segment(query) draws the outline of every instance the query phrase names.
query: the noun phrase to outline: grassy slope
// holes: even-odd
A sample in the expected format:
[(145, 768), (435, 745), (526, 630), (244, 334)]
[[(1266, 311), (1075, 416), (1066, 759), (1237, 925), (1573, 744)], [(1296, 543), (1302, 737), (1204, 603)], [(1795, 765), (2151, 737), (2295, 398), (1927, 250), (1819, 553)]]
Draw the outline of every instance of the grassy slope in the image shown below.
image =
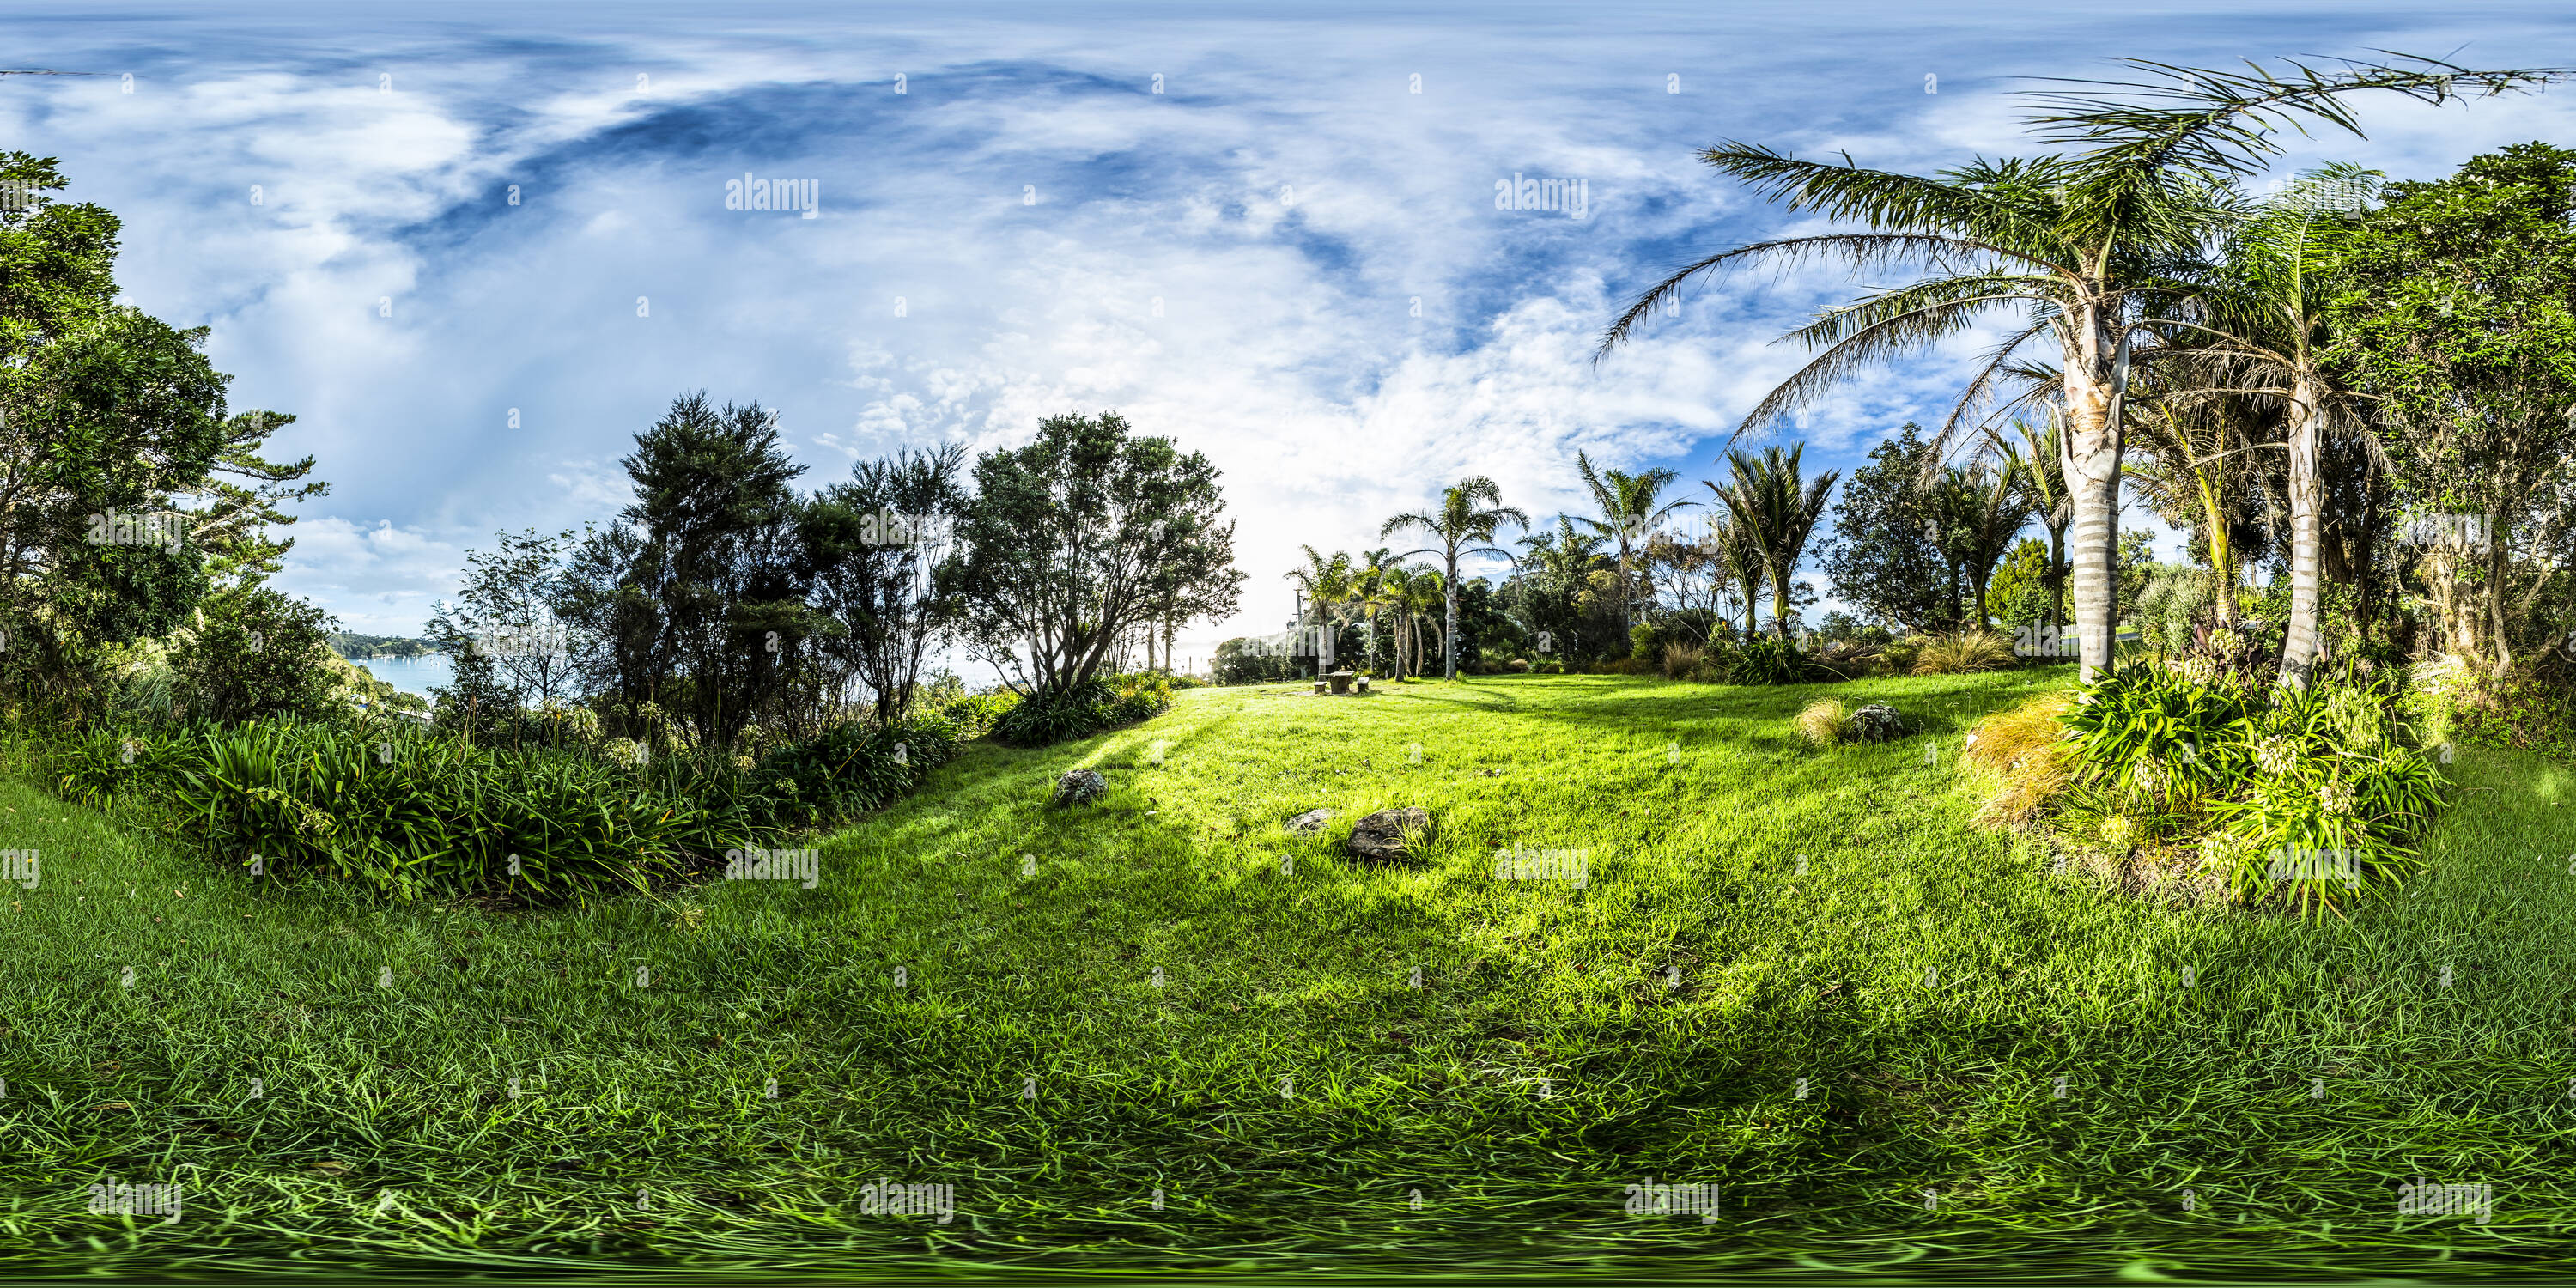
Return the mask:
[[(1599, 677), (1524, 677), (1321, 701), (1279, 689), (1195, 691), (1147, 727), (1042, 752), (977, 747), (921, 794), (823, 845), (819, 888), (740, 882), (554, 916), (351, 906), (334, 891), (264, 892), (17, 785), (0, 785), (0, 838), (45, 852), (44, 884), (0, 897), (1, 1257), (96, 1264), (100, 1253), (49, 1236), (93, 1233), (131, 1264), (511, 1248), (549, 1264), (648, 1253), (767, 1265), (925, 1251), (984, 1260), (1128, 1245), (1222, 1263), (1269, 1253), (1463, 1262), (1678, 1252), (1866, 1258), (1932, 1242), (2007, 1257), (2054, 1247), (2256, 1257), (2544, 1244), (2576, 1208), (2557, 1166), (2571, 1139), (2569, 777), (2539, 761), (2467, 755), (2427, 882), (2343, 925), (2149, 908), (2049, 874), (2039, 856), (1972, 827), (1950, 765), (1967, 721), (2064, 678), (2057, 672), (1742, 691)], [(1821, 691), (1929, 716), (1941, 763), (1926, 765), (1922, 741), (1813, 753), (1789, 742), (1789, 717)], [(1420, 865), (1377, 869), (1338, 856), (1358, 812), (1425, 804), (1441, 824)], [(101, 1174), (185, 1184), (190, 1211), (171, 1226), (84, 1215), (82, 1187)], [(2395, 1218), (2390, 1184), (2411, 1176), (2496, 1184), (2494, 1224)], [(1620, 1186), (1647, 1178), (1726, 1184), (1722, 1219), (1627, 1220)], [(857, 1187), (878, 1177), (955, 1185), (955, 1223), (859, 1214)], [(1501, 846), (1586, 850), (1590, 888), (1492, 879)], [(1050, 777), (1077, 765), (1107, 772), (1110, 796), (1074, 811), (1044, 806)], [(1320, 837), (1289, 840), (1280, 820), (1315, 805), (1343, 811)]]

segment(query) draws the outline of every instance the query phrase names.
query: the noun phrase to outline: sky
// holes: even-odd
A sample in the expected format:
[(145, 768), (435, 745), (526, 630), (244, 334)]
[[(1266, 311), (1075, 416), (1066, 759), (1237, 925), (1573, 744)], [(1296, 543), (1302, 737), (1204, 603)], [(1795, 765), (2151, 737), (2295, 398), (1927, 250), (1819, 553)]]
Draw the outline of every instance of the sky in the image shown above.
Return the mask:
[[(125, 300), (179, 326), (204, 326), (233, 407), (294, 414), (270, 454), (315, 457), (330, 495), (303, 503), (282, 585), (366, 634), (412, 635), (493, 532), (609, 521), (628, 498), (619, 458), (678, 395), (771, 406), (808, 488), (847, 477), (853, 461), (950, 440), (978, 452), (1025, 443), (1044, 415), (1112, 410), (1219, 467), (1247, 584), (1235, 619), (1191, 624), (1177, 651), (1203, 663), (1219, 640), (1286, 624), (1299, 546), (1368, 551), (1388, 515), (1433, 506), (1446, 483), (1483, 473), (1533, 517), (1583, 508), (1576, 451), (1611, 469), (1675, 468), (1692, 496), (1746, 412), (1804, 356), (1778, 336), (1873, 281), (1831, 267), (1708, 281), (1601, 364), (1592, 348), (1628, 299), (1700, 254), (1829, 226), (1763, 203), (1696, 159), (1725, 139), (1915, 173), (2019, 151), (2032, 78), (2117, 76), (2116, 55), (2198, 66), (2396, 50), (2486, 67), (2576, 66), (2576, 13), (2562, 4), (1340, 4), (693, 5), (529, 3), (5, 6), (6, 67), (92, 74), (0, 77), (0, 145), (60, 158), (70, 191), (121, 216)], [(2576, 85), (2535, 96), (2437, 107), (2364, 99), (2364, 137), (2294, 138), (2280, 172), (2344, 160), (2423, 180), (2513, 141), (2568, 142)], [(1901, 423), (1940, 421), (1992, 329), (1865, 375), (1764, 441), (1805, 441), (1808, 467), (1847, 470)], [(1496, 209), (1499, 180), (1578, 180), (1582, 211)], [(792, 180), (812, 211), (728, 209), (727, 182)]]

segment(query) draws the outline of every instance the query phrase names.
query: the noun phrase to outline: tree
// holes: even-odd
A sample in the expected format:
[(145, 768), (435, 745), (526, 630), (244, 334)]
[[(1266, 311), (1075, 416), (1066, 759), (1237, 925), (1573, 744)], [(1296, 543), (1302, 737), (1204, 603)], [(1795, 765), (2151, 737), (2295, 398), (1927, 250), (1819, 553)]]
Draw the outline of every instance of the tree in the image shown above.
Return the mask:
[(547, 537), (531, 529), (520, 534), (498, 533), (494, 550), (468, 552), (468, 566), (456, 600), (437, 604), (424, 632), (447, 656), (458, 661), (460, 682), (468, 679), (463, 668), (469, 655), (483, 659), (469, 686), (478, 709), (497, 697), (511, 711), (568, 697), (576, 690), (575, 645), (558, 609), (567, 603), (567, 563), (578, 542), (571, 530)]
[(1854, 468), (1835, 509), (1834, 536), (1820, 563), (1837, 594), (1872, 618), (1918, 632), (1950, 631), (1960, 625), (1960, 601), (1938, 534), (1941, 515), (1919, 483), (1933, 454), (1911, 421), (1870, 449), (1869, 463)]
[(1603, 337), (1605, 354), (1683, 282), (1703, 273), (1766, 261), (1783, 267), (1816, 257), (1837, 258), (1857, 270), (1917, 265), (1918, 279), (1833, 308), (1785, 338), (1819, 351), (1816, 358), (1762, 400), (1737, 429), (1739, 435), (1816, 401), (1867, 363), (1912, 354), (1973, 327), (1992, 310), (2019, 310), (2011, 332), (1986, 356), (1935, 442), (1943, 445), (2002, 378), (2032, 370), (2016, 358), (2027, 344), (2054, 350), (2057, 404), (2066, 416), (2080, 674), (2088, 679), (2111, 659), (2116, 621), (2115, 534), (2128, 389), (2138, 329), (2193, 291), (2174, 267), (2188, 264), (2228, 215), (2222, 189), (2281, 151), (2275, 133), (2308, 119), (2362, 135), (2342, 96), (2379, 89), (2438, 104), (2472, 90), (2489, 96), (2559, 79), (2559, 72), (2472, 72), (2441, 61), (2400, 56), (2395, 65), (2353, 64), (2329, 74), (2292, 61), (2283, 75), (2254, 64), (2239, 74), (2121, 59), (2143, 82), (2082, 82), (2088, 90), (2033, 93), (2035, 141), (2069, 150), (2035, 159), (1979, 160), (1929, 178), (1793, 158), (1761, 146), (1728, 141), (1704, 150), (1701, 159), (1795, 212), (1860, 222), (1863, 230), (1763, 241), (1705, 258), (1666, 278), (1638, 298)]
[(1735, 449), (1728, 453), (1737, 481), (1749, 481), (1752, 502), (1743, 518), (1750, 527), (1773, 590), (1774, 629), (1786, 638), (1792, 600), (1791, 582), (1816, 523), (1820, 520), (1840, 471), (1827, 471), (1813, 479), (1802, 478), (1803, 443), (1786, 450), (1769, 446), (1757, 460)]
[[(1328, 558), (1309, 545), (1300, 545), (1300, 551), (1307, 562), (1307, 567), (1292, 570), (1284, 576), (1300, 585), (1305, 602), (1313, 611), (1328, 643), (1316, 651), (1318, 671), (1331, 660), (1331, 641), (1337, 641), (1342, 620), (1341, 607), (1352, 599), (1354, 592), (1354, 574), (1348, 553), (1336, 552)], [(1303, 648), (1302, 637), (1295, 644)]]
[(956, 623), (959, 601), (936, 583), (954, 550), (954, 529), (968, 502), (961, 484), (966, 448), (951, 444), (923, 451), (902, 450), (895, 457), (855, 462), (851, 480), (822, 489), (799, 519), (801, 553), (797, 576), (809, 589), (809, 604), (825, 625), (815, 645), (840, 673), (855, 676), (868, 690), (877, 722), (894, 725), (912, 709), (914, 695), (932, 642)]
[(633, 483), (635, 499), (619, 513), (623, 522), (591, 533), (567, 571), (559, 615), (598, 644), (585, 658), (592, 673), (611, 682), (629, 703), (655, 703), (685, 720), (702, 745), (726, 744), (797, 684), (803, 660), (799, 645), (810, 631), (802, 587), (796, 582), (797, 523), (804, 507), (790, 485), (804, 471), (779, 448), (774, 416), (758, 405), (713, 407), (702, 392), (677, 398), (662, 419), (636, 437), (636, 450), (621, 461)]
[(2063, 597), (2068, 570), (2065, 557), (2065, 534), (2072, 515), (2065, 482), (2063, 429), (2053, 421), (2044, 432), (2025, 417), (2011, 423), (2018, 442), (1989, 433), (2004, 464), (2019, 468), (2028, 494), (2028, 507), (2049, 533), (2042, 584), (2047, 595), (2045, 618), (2012, 624), (2036, 624), (2042, 622), (2059, 631), (2066, 625)]
[(1410, 512), (1388, 519), (1379, 530), (1381, 540), (1407, 530), (1418, 530), (1441, 543), (1436, 547), (1406, 551), (1400, 558), (1439, 552), (1443, 559), (1443, 582), (1447, 592), (1443, 638), (1445, 679), (1456, 680), (1458, 657), (1458, 562), (1461, 554), (1494, 554), (1509, 559), (1510, 554), (1492, 545), (1501, 522), (1508, 520), (1527, 530), (1530, 522), (1523, 511), (1502, 505), (1498, 486), (1489, 477), (1472, 476), (1444, 490), (1442, 504), (1436, 512)]
[(1585, 453), (1578, 451), (1578, 471), (1603, 518), (1580, 520), (1595, 532), (1615, 539), (1622, 592), (1621, 605), (1623, 631), (1636, 625), (1633, 592), (1632, 550), (1656, 524), (1676, 510), (1698, 504), (1682, 498), (1656, 506), (1661, 491), (1680, 476), (1669, 468), (1657, 468), (1633, 475), (1616, 470), (1597, 472)]
[(1945, 539), (1953, 545), (1952, 562), (1966, 572), (1972, 589), (1977, 623), (1981, 630), (1992, 626), (1986, 591), (1994, 569), (2029, 519), (2026, 490), (2017, 464), (2008, 462), (1999, 470), (1990, 470), (1982, 463), (1969, 467), (1948, 467), (1938, 490), (1937, 503), (1945, 516)]
[(224, 417), (225, 378), (201, 353), (207, 330), (180, 331), (116, 300), (117, 218), (98, 205), (64, 203), (50, 195), (68, 186), (54, 159), (0, 152), (0, 178), (33, 197), (0, 212), (0, 667), (26, 691), (68, 692), (88, 687), (102, 647), (165, 634), (187, 622), (212, 583), (189, 515), (174, 508), (173, 497), (197, 489), (243, 441)]
[(1730, 583), (1739, 588), (1744, 617), (1742, 632), (1748, 642), (1754, 634), (1760, 582), (1765, 566), (1767, 539), (1761, 527), (1766, 500), (1761, 494), (1758, 464), (1730, 450), (1731, 474), (1725, 486), (1711, 480), (1701, 480), (1727, 514), (1724, 524), (1711, 524), (1708, 541), (1711, 551)]
[(1205, 606), (1210, 616), (1231, 615), (1244, 576), (1232, 567), (1234, 524), (1225, 521), (1217, 471), (1201, 453), (1182, 454), (1165, 438), (1136, 436), (1115, 411), (1046, 417), (1028, 447), (986, 453), (975, 463), (976, 494), (964, 509), (957, 533), (966, 551), (950, 585), (964, 600), (963, 635), (978, 656), (1002, 669), (1007, 685), (1031, 699), (1049, 699), (1093, 678), (1117, 641), (1178, 599)]
[(2432, 543), (2424, 568), (2449, 651), (2483, 657), (2498, 674), (2511, 665), (2517, 643), (2536, 644), (2527, 613), (2556, 570), (2546, 559), (2517, 574), (2510, 561), (2517, 543), (2536, 554), (2564, 524), (2562, 471), (2576, 444), (2576, 270), (2576, 152), (2534, 142), (2474, 158), (2449, 180), (2388, 185), (2386, 204), (2367, 215), (2341, 262), (2348, 281), (2329, 307), (2329, 362), (2375, 403), (2402, 471), (2403, 501), (2417, 516), (2474, 515), (2474, 540), (2455, 527)]

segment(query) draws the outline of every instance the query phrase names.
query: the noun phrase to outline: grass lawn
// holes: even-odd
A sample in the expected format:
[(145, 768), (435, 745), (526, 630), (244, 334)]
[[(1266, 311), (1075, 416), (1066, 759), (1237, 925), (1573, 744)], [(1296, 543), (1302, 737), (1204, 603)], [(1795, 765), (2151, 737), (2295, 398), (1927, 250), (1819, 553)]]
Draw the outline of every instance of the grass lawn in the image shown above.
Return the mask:
[[(2560, 1259), (2576, 1196), (2562, 1165), (2576, 1142), (2576, 833), (2569, 770), (2538, 759), (2463, 752), (2427, 878), (2343, 922), (2156, 907), (2107, 893), (1974, 824), (1955, 761), (1968, 722), (2071, 678), (2058, 669), (1749, 690), (1609, 677), (1511, 677), (1322, 700), (1280, 688), (1191, 691), (1147, 726), (1040, 752), (976, 746), (916, 796), (820, 843), (817, 886), (743, 880), (552, 914), (357, 904), (340, 888), (272, 889), (22, 785), (0, 782), (0, 844), (42, 852), (38, 889), (0, 888), (0, 1267), (159, 1269), (475, 1261), (557, 1272), (649, 1257), (711, 1267), (848, 1267), (863, 1261), (1539, 1269), (1652, 1262), (1983, 1267), (2150, 1264), (2433, 1267), (2434, 1257)], [(1889, 702), (1931, 726), (1925, 739), (1816, 752), (1790, 740), (1791, 717), (1818, 695)], [(1418, 865), (1368, 866), (1340, 850), (1358, 814), (1425, 805), (1438, 823)], [(181, 1219), (89, 1215), (86, 1186), (104, 1177), (184, 1186)], [(2397, 1182), (2491, 1183), (2493, 1220), (2397, 1216)], [(1630, 1216), (1623, 1187), (1649, 1181), (1723, 1186), (1715, 1215)], [(1588, 882), (1495, 879), (1495, 850), (1581, 851)], [(954, 1219), (862, 1211), (876, 1181), (950, 1186)], [(1049, 809), (1052, 776), (1082, 766), (1108, 775), (1104, 801)], [(1315, 806), (1341, 811), (1320, 835), (1291, 839), (1281, 822)]]

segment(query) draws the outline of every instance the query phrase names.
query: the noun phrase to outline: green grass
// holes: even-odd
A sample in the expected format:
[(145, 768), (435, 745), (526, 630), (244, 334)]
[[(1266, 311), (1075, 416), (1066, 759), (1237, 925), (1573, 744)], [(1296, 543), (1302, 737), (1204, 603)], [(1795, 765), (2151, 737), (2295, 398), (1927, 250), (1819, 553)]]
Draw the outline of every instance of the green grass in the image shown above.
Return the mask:
[[(977, 745), (914, 796), (821, 844), (819, 888), (739, 881), (549, 914), (355, 904), (342, 888), (259, 889), (202, 857), (16, 784), (0, 784), (0, 841), (44, 854), (40, 888), (0, 887), (0, 1264), (13, 1270), (497, 1264), (559, 1272), (636, 1260), (777, 1269), (901, 1263), (1550, 1269), (1642, 1263), (1858, 1265), (1927, 1255), (1947, 1270), (2055, 1264), (2431, 1268), (2433, 1257), (2555, 1259), (2576, 1198), (2559, 1165), (2576, 1139), (2571, 773), (2536, 758), (2469, 752), (2452, 771), (2464, 795), (2427, 848), (2432, 876), (2343, 922), (2153, 907), (2051, 872), (2041, 853), (1973, 826), (1954, 762), (1967, 723), (2068, 679), (2067, 669), (1745, 690), (1607, 677), (1515, 677), (1322, 700), (1281, 688), (1192, 691), (1145, 727), (1037, 752)], [(1806, 749), (1790, 721), (1818, 695), (1891, 702), (1930, 729), (1890, 746)], [(1358, 814), (1399, 804), (1429, 807), (1438, 826), (1416, 864), (1371, 867), (1340, 852)], [(2393, 1184), (2415, 1178), (2494, 1184), (2494, 1221), (2397, 1217)], [(88, 1215), (84, 1187), (104, 1175), (185, 1186), (181, 1221)], [(1622, 1186), (1647, 1179), (1724, 1185), (1720, 1219), (1627, 1217)], [(879, 1178), (954, 1186), (955, 1222), (861, 1214), (859, 1187)], [(1584, 850), (1589, 884), (1494, 879), (1496, 849)], [(1112, 791), (1094, 806), (1047, 808), (1055, 773), (1101, 769)], [(1341, 812), (1319, 836), (1288, 838), (1281, 821), (1319, 805)]]

